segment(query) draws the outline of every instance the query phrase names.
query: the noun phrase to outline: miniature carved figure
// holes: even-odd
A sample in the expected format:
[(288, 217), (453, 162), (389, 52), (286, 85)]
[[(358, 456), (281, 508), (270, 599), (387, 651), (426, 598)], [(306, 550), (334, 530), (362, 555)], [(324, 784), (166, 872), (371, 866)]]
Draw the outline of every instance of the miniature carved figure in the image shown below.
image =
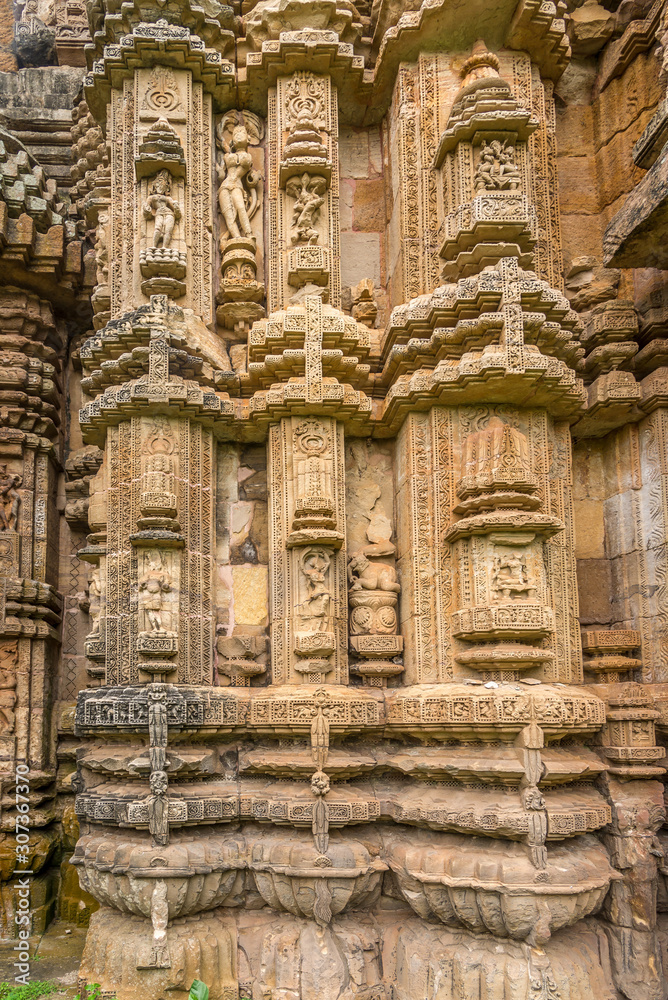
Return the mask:
[(98, 217), (98, 222), (95, 249), (95, 259), (97, 271), (96, 276), (97, 285), (106, 285), (108, 281), (108, 268), (109, 262), (108, 239), (108, 233), (109, 215), (105, 212), (101, 212)]
[(149, 828), (155, 845), (164, 846), (168, 844), (169, 840), (168, 815), (168, 802), (167, 798), (168, 778), (165, 771), (159, 770), (151, 773), (149, 780), (151, 794), (148, 799), (149, 815)]
[(391, 521), (377, 510), (371, 518), (366, 532), (369, 543), (351, 556), (347, 568), (350, 608), (349, 627), (351, 637), (360, 636), (384, 637), (373, 647), (367, 645), (362, 655), (368, 652), (375, 658), (380, 654), (391, 656), (395, 644), (385, 638), (396, 635), (398, 622), (397, 617), (398, 595), (401, 589), (394, 566), (385, 562), (377, 561), (379, 557), (394, 556), (396, 549), (391, 540), (392, 528)]
[(14, 730), (15, 720), (16, 690), (18, 658), (18, 651), (15, 642), (0, 647), (0, 736), (10, 735)]
[(498, 140), (494, 140), (490, 143), (483, 142), (481, 149), (481, 158), (475, 176), (476, 191), (491, 190), (515, 190), (520, 187), (521, 179), (521, 174), (514, 161), (514, 148)]
[(304, 630), (313, 632), (327, 631), (331, 602), (331, 596), (327, 580), (327, 576), (331, 560), (330, 555), (324, 547), (308, 548), (301, 558), (300, 563), (302, 571), (306, 579), (307, 597), (299, 606)]
[(0, 736), (8, 735), (13, 733), (15, 724), (16, 684), (16, 677), (4, 669), (0, 667)]
[(100, 631), (101, 603), (102, 590), (101, 589), (101, 574), (100, 567), (96, 566), (91, 575), (88, 589), (89, 613), (92, 623), (92, 628), (89, 634), (91, 636), (99, 635)]
[(159, 633), (166, 632), (163, 621), (164, 605), (164, 595), (172, 592), (172, 586), (159, 555), (153, 555), (150, 560), (148, 569), (139, 582), (139, 603), (146, 616), (146, 620), (149, 627), (148, 631)]
[(8, 473), (6, 465), (1, 465), (0, 470), (0, 531), (15, 530), (18, 520), (18, 515), (21, 499), (16, 486), (21, 485), (22, 477), (15, 474)]
[(373, 329), (378, 313), (378, 305), (373, 280), (368, 278), (363, 278), (359, 283), (350, 289), (351, 305), (351, 311), (354, 318), (359, 322)]
[(330, 723), (329, 718), (331, 709), (328, 703), (327, 692), (321, 689), (316, 691), (314, 698), (315, 703), (313, 719), (311, 725), (311, 752), (315, 765), (320, 771), (324, 769), (329, 752), (330, 730)]
[(160, 689), (156, 690), (154, 685), (148, 692), (149, 703), (148, 712), (149, 738), (151, 747), (167, 747), (168, 726), (165, 691)]
[(218, 196), (219, 207), (231, 238), (245, 237), (249, 239), (254, 239), (250, 221), (257, 210), (259, 203), (257, 190), (261, 177), (260, 173), (253, 170), (251, 154), (248, 152), (249, 138), (245, 125), (238, 125), (233, 131), (231, 143), (227, 143), (224, 139), (220, 140), (223, 150), (222, 162), (217, 165), (217, 175), (219, 183)]
[(327, 182), (325, 178), (319, 175), (313, 176), (305, 173), (300, 176), (291, 177), (286, 184), (286, 194), (295, 200), (293, 212), (291, 242), (295, 244), (302, 242), (314, 244), (318, 241), (318, 230), (315, 228), (320, 209), (324, 203), (327, 189)]
[(312, 831), (316, 848), (321, 855), (326, 854), (329, 844), (329, 808), (324, 798), (330, 790), (330, 785), (328, 775), (321, 771), (316, 771), (311, 778), (311, 788), (316, 800), (313, 807)]
[(149, 196), (144, 205), (144, 216), (148, 219), (152, 217), (155, 219), (155, 224), (152, 244), (154, 248), (170, 248), (175, 225), (181, 218), (181, 207), (171, 196), (171, 175), (167, 169), (162, 169), (156, 176), (151, 186)]
[(532, 596), (535, 592), (535, 584), (530, 580), (526, 562), (517, 552), (511, 551), (507, 554), (495, 557), (492, 578), (492, 589), (496, 597), (507, 599), (519, 596)]
[(157, 880), (151, 898), (151, 918), (153, 930), (153, 939), (151, 957), (148, 968), (169, 968), (171, 964), (167, 942), (167, 930), (169, 914), (167, 895), (167, 883), (161, 880)]

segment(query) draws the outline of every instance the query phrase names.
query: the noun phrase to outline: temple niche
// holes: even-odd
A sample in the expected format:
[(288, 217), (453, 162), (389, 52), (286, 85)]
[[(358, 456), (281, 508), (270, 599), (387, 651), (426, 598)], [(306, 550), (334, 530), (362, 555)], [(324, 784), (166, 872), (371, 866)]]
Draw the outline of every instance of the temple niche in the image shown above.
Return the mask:
[[(20, 0), (0, 27), (0, 975), (17, 942), (21, 868), (30, 872), (30, 957), (55, 930), (84, 928), (76, 981), (116, 1000), (185, 1000), (196, 979), (218, 1000), (668, 1000), (668, 829), (664, 801), (668, 729), (668, 283), (664, 276), (668, 7), (662, 0), (409, 0), (183, 0)], [(24, 814), (19, 784), (30, 808), (29, 832), (17, 838)]]

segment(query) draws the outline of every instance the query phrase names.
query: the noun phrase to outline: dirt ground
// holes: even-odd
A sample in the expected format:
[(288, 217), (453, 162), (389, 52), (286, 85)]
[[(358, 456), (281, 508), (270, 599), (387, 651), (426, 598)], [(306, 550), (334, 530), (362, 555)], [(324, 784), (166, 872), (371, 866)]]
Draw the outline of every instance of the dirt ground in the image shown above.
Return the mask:
[[(55, 921), (40, 938), (31, 939), (30, 980), (52, 981), (62, 986), (62, 991), (57, 994), (51, 994), (49, 1000), (56, 1000), (59, 995), (70, 997), (77, 992), (78, 971), (86, 935), (86, 929), (61, 921)], [(17, 959), (13, 949), (16, 942), (0, 942), (0, 982), (13, 983), (15, 974), (14, 963)]]

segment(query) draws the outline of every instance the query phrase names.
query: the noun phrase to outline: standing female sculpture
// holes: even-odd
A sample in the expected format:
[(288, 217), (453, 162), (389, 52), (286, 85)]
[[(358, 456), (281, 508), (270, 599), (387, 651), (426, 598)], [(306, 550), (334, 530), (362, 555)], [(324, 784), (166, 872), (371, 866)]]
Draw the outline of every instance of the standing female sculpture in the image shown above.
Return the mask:
[(221, 144), (223, 151), (222, 163), (217, 166), (217, 174), (219, 182), (218, 196), (219, 206), (228, 229), (230, 238), (244, 237), (254, 239), (250, 222), (258, 206), (257, 186), (260, 180), (260, 174), (252, 169), (252, 157), (248, 151), (249, 137), (245, 125), (237, 125), (233, 130), (232, 139), (229, 145), (221, 136)]

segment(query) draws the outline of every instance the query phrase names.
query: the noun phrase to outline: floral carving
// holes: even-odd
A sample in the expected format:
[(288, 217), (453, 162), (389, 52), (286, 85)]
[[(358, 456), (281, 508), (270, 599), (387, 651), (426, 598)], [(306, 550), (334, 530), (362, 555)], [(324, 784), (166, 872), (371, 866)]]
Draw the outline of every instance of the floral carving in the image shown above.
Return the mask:
[(143, 102), (143, 107), (161, 114), (174, 112), (181, 104), (177, 83), (172, 70), (164, 66), (156, 66), (151, 73)]
[(293, 75), (287, 88), (285, 97), (286, 115), (286, 125), (290, 130), (306, 124), (317, 128), (326, 126), (326, 107), (327, 97), (326, 86), (324, 78), (308, 72), (299, 72)]

